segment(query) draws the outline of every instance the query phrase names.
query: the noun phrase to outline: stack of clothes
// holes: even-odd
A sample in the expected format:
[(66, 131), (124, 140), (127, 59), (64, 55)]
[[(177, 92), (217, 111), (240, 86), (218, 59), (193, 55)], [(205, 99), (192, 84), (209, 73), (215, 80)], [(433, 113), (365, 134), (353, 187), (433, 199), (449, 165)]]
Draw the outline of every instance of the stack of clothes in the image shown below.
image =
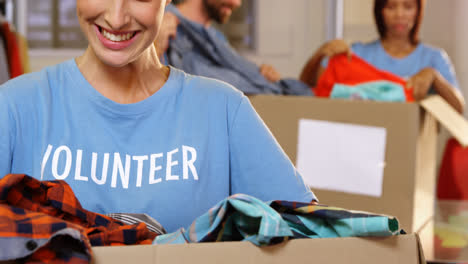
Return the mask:
[(392, 217), (348, 210), (321, 205), (284, 201), (263, 202), (254, 197), (243, 194), (235, 194), (220, 202), (198, 218), (186, 229), (182, 228), (172, 233), (167, 234), (163, 227), (154, 219), (144, 214), (124, 214), (120, 213), (105, 215), (88, 211), (83, 208), (68, 184), (63, 181), (41, 181), (23, 174), (10, 174), (0, 179), (0, 261), (17, 260), (23, 262), (46, 263), (91, 263), (93, 246), (105, 246), (147, 244), (171, 244), (228, 241), (248, 241), (259, 246), (265, 246), (296, 238), (320, 238), (362, 236), (391, 236), (401, 233), (397, 219)]
[(389, 72), (380, 70), (366, 62), (361, 58), (355, 55), (349, 57), (345, 54), (333, 56), (329, 61), (327, 68), (320, 77), (314, 90), (315, 95), (321, 97), (353, 99), (394, 102), (414, 102), (412, 89), (406, 85), (406, 80)]
[(296, 202), (282, 201), (262, 202), (254, 197), (243, 194), (235, 194), (220, 202), (203, 215), (196, 219), (187, 229), (182, 228), (173, 233), (157, 236), (153, 244), (176, 244), (225, 241), (248, 241), (259, 246), (271, 245), (291, 239), (302, 238), (364, 237), (382, 237), (396, 235), (405, 232), (399, 228), (398, 220), (393, 217), (349, 210), (323, 205)]
[[(108, 216), (91, 212), (83, 209), (70, 187), (63, 181), (41, 181), (22, 174), (10, 174), (0, 180), (0, 261), (17, 260), (22, 262), (47, 263), (53, 262), (84, 263), (90, 263), (92, 254), (92, 246), (130, 245), (137, 244), (150, 244), (159, 233), (149, 231), (148, 225), (143, 221), (130, 225)], [(164, 229), (156, 224), (153, 230), (159, 230), (164, 234)], [(118, 218), (124, 218), (121, 214), (117, 214)]]

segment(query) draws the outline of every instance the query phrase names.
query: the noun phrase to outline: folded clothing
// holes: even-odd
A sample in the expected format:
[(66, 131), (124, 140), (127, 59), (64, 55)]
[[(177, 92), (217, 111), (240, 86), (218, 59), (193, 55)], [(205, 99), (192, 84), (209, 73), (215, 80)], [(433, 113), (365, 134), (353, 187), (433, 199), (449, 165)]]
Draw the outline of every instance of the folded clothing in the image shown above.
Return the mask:
[(153, 244), (175, 244), (222, 241), (249, 241), (260, 246), (267, 245), (282, 241), (286, 238), (293, 235), (287, 224), (276, 211), (258, 199), (254, 197), (243, 194), (235, 194), (223, 200), (193, 222), (187, 230), (183, 228), (169, 234), (158, 236), (161, 238), (154, 240)]
[(296, 202), (282, 201), (273, 201), (269, 205), (277, 211), (288, 224), (294, 234), (294, 238), (323, 238), (346, 237), (383, 237), (395, 235), (405, 232), (399, 228), (399, 222), (395, 217), (370, 213), (361, 211), (356, 211), (330, 206)]
[(347, 85), (335, 83), (332, 90), (330, 97), (333, 98), (351, 99), (358, 100), (387, 101), (385, 102), (406, 102), (406, 97), (404, 91), (405, 88), (400, 84), (388, 81), (375, 81), (371, 82), (368, 82), (355, 85)]
[(253, 197), (243, 194), (236, 194), (220, 202), (203, 215), (199, 217), (186, 229), (182, 228), (172, 233), (156, 237), (152, 244), (176, 244), (225, 241), (249, 241), (258, 246), (270, 245), (292, 238), (324, 238), (358, 236), (388, 236), (400, 234), (398, 219), (393, 217), (363, 212), (352, 211), (339, 208), (313, 204), (283, 201), (274, 201), (265, 203)]
[(132, 225), (127, 225), (110, 217), (85, 210), (75, 196), (69, 185), (63, 181), (41, 181), (23, 174), (10, 174), (0, 179), (0, 235), (0, 261), (5, 261), (19, 259), (26, 262), (43, 263), (57, 262), (64, 263), (89, 263), (92, 255), (91, 246), (142, 244), (150, 244), (158, 234), (149, 231), (144, 223)]
[(414, 98), (412, 94), (413, 90), (406, 86), (406, 81), (402, 78), (389, 72), (380, 70), (368, 63), (356, 55), (352, 55), (350, 59), (345, 53), (341, 55), (337, 55), (331, 58), (326, 69), (319, 79), (316, 86), (313, 90), (316, 96), (325, 97), (330, 97), (334, 84), (355, 85), (377, 81), (389, 81), (393, 83), (399, 84), (404, 87), (403, 92), (405, 95), (406, 102), (413, 102)]

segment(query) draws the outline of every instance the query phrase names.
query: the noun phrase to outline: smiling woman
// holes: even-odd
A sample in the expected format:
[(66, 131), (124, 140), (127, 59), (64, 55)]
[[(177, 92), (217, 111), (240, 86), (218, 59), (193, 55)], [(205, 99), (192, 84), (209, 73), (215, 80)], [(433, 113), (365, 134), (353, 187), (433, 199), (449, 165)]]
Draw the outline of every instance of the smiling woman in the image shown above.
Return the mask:
[(431, 94), (437, 93), (447, 101), (456, 111), (463, 113), (465, 105), (464, 99), (461, 94), (453, 65), (444, 50), (422, 43), (419, 39), (419, 32), (426, 2), (425, 0), (374, 0), (374, 18), (379, 35), (379, 39), (368, 43), (357, 42), (350, 45), (341, 39), (333, 40), (322, 45), (311, 58), (301, 74), (301, 80), (314, 86), (327, 65), (326, 61), (321, 59), (343, 53), (349, 54), (354, 53), (378, 69), (393, 73), (407, 80), (406, 86), (412, 89), (413, 95), (416, 100), (420, 100)]
[[(151, 44), (157, 36), (162, 18), (166, 1), (127, 1), (77, 0), (77, 15), (81, 28), (89, 42), (89, 46), (84, 56), (79, 58), (78, 65), (82, 62), (86, 63), (88, 58), (98, 57), (100, 61), (111, 66), (117, 67), (126, 65), (140, 59), (153, 62), (152, 69), (148, 69), (153, 73), (161, 70), (162, 66), (154, 55), (155, 48)], [(94, 59), (91, 59), (90, 63), (95, 63)], [(132, 37), (127, 39), (127, 34)], [(138, 66), (138, 62), (133, 64)], [(84, 68), (87, 67), (85, 63)]]
[(85, 209), (103, 213), (121, 212), (134, 213), (146, 213), (159, 221), (169, 232), (189, 225), (192, 221), (218, 202), (235, 193), (244, 193), (265, 201), (282, 200), (309, 202), (316, 199), (244, 95), (233, 87), (223, 82), (187, 74), (180, 70), (161, 65), (153, 43), (158, 33), (165, 7), (171, 1), (159, 0), (76, 0), (79, 25), (89, 43), (85, 53), (76, 58), (12, 80), (0, 86), (0, 124), (0, 172), (0, 177), (10, 173), (24, 173), (42, 180), (65, 180), (71, 187)]

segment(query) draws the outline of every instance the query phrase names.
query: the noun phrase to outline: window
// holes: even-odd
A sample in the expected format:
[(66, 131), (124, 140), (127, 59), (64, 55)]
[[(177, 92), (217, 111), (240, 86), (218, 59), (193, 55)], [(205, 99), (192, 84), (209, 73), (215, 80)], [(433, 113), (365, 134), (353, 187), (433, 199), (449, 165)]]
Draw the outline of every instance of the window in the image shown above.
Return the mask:
[(87, 47), (87, 40), (81, 32), (76, 15), (76, 0), (25, 0), (21, 1), (15, 0), (12, 1), (13, 17), (20, 32), (27, 36), (29, 47), (33, 49), (38, 48), (77, 48), (81, 49)]

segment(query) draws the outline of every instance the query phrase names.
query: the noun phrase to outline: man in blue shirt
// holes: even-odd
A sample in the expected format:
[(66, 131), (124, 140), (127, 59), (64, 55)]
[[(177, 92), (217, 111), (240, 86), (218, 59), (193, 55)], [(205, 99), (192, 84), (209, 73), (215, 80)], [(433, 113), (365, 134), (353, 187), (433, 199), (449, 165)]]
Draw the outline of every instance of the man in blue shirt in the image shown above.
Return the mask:
[(164, 21), (162, 30), (159, 35), (157, 48), (161, 58), (164, 54), (165, 62), (172, 66), (182, 69), (186, 72), (197, 75), (214, 78), (227, 82), (247, 94), (256, 94), (260, 93), (275, 94), (308, 95), (312, 94), (310, 87), (301, 81), (294, 79), (282, 79), (279, 73), (270, 65), (264, 64), (259, 67), (239, 55), (229, 44), (223, 33), (212, 27), (212, 22), (223, 24), (228, 20), (234, 10), (240, 6), (241, 0), (205, 0), (201, 1), (185, 0), (178, 2), (176, 6), (172, 5), (168, 6)]

